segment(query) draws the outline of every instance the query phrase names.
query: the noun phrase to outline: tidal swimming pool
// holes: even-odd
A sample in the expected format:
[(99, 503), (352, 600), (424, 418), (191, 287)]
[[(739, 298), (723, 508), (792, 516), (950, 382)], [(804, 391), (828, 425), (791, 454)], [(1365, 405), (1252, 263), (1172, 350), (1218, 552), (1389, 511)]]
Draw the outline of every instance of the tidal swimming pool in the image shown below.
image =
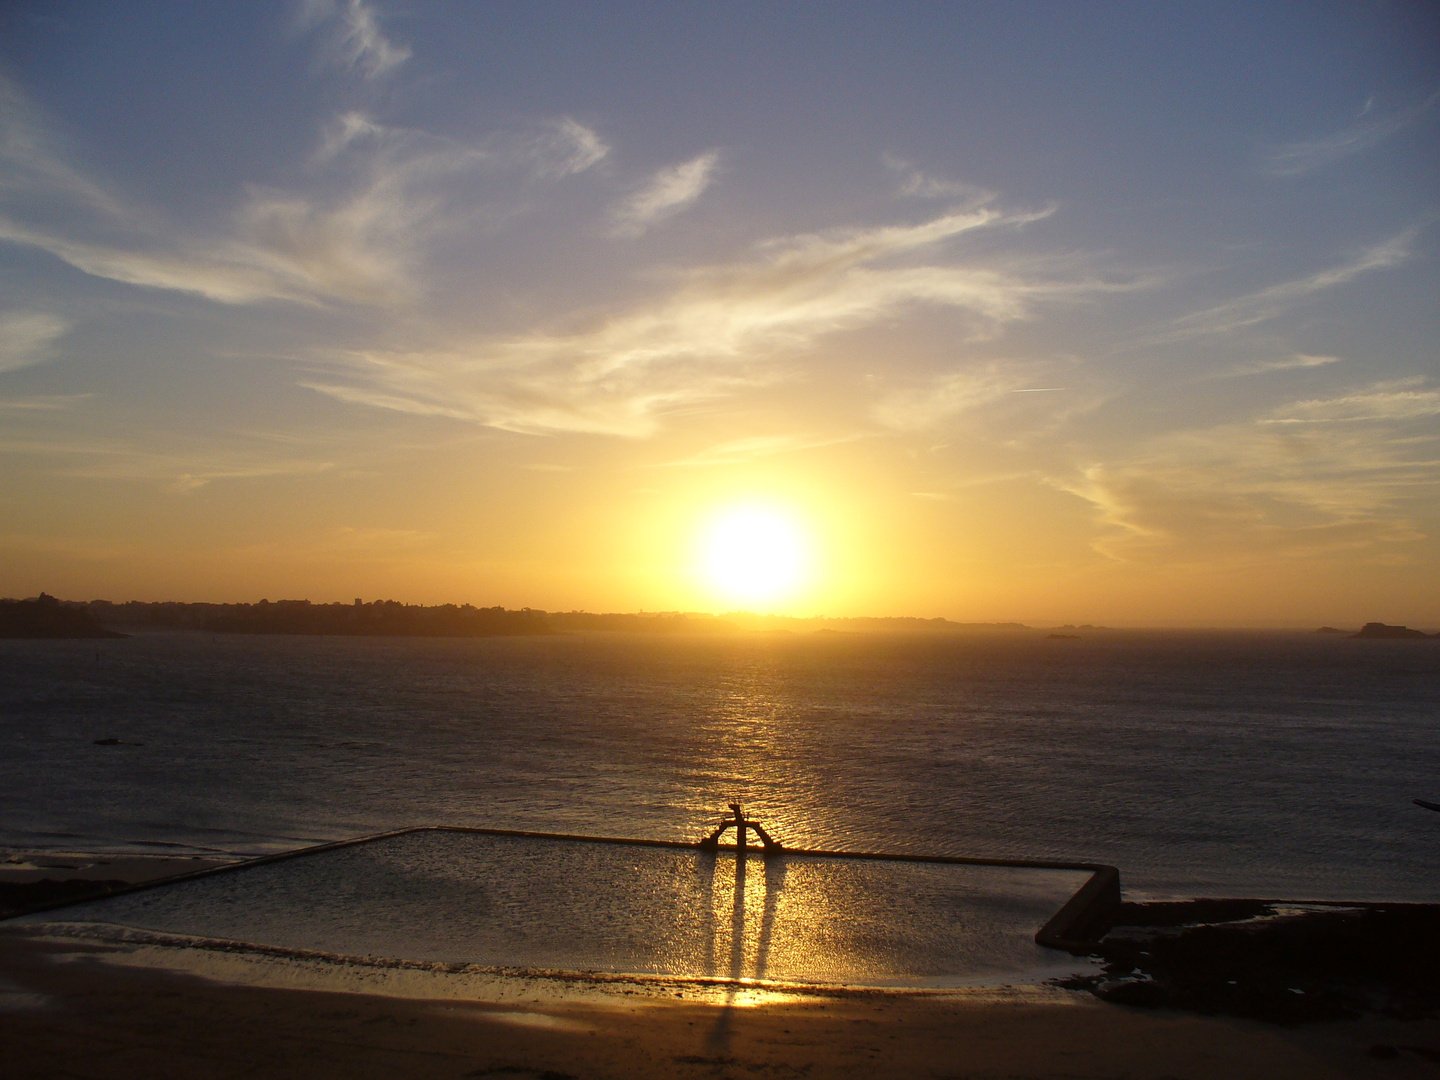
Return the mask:
[(15, 920), (13, 924), (109, 924), (147, 931), (329, 954), (523, 969), (886, 987), (958, 987), (1075, 963), (1070, 957), (1036, 945), (1033, 935), (1089, 878), (1087, 871), (838, 859), (812, 855), (704, 852), (695, 849), (429, 830), (390, 836), (109, 897)]

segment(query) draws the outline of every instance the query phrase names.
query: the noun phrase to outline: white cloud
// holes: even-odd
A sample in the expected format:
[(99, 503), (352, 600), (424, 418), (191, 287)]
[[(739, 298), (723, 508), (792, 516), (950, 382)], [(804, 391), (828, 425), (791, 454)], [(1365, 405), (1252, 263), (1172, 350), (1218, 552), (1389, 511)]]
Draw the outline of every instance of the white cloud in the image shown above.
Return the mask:
[(384, 126), (359, 110), (342, 113), (323, 131), (306, 191), (283, 191), (252, 184), (229, 222), (207, 234), (191, 234), (108, 193), (64, 160), (63, 152), (17, 90), (0, 79), (0, 240), (42, 249), (88, 274), (133, 285), (198, 295), (220, 303), (243, 304), (269, 299), (315, 304), (333, 301), (386, 305), (418, 293), (414, 270), (425, 242), (463, 229), (485, 204), (474, 192), (475, 181), (507, 173), (558, 178), (590, 167), (609, 150), (594, 132), (568, 117), (533, 131), (499, 133), (473, 146), (413, 130)]
[(565, 117), (554, 124), (549, 132), (534, 140), (531, 151), (538, 172), (542, 175), (561, 177), (586, 171), (608, 155), (610, 148), (596, 132), (570, 117)]
[(63, 208), (76, 207), (92, 214), (111, 217), (121, 212), (118, 204), (107, 192), (66, 161), (65, 150), (34, 107), (15, 84), (0, 73), (0, 198), (10, 199), (16, 196), (39, 197), (42, 210), (50, 211), (58, 205)]
[(640, 436), (656, 431), (660, 416), (785, 377), (789, 363), (826, 335), (870, 325), (921, 305), (948, 307), (968, 314), (972, 336), (987, 336), (1008, 323), (1029, 317), (1037, 304), (1070, 300), (1116, 286), (1084, 277), (1047, 278), (991, 268), (923, 260), (971, 231), (1023, 224), (1045, 214), (1004, 215), (992, 208), (944, 215), (921, 224), (844, 230), (779, 238), (760, 245), (750, 261), (697, 268), (681, 276), (676, 290), (575, 332), (535, 332), (510, 340), (456, 343), (442, 348), (333, 352), (318, 358), (332, 374), (305, 384), (343, 400), (405, 411), (454, 417), (523, 432), (583, 431)]
[(938, 376), (922, 385), (905, 389), (886, 396), (874, 408), (874, 416), (883, 426), (900, 431), (924, 430), (963, 413), (1000, 402), (1032, 380), (1034, 372), (1024, 367), (1010, 367), (992, 364), (978, 370), (959, 371)]
[(582, 433), (643, 437), (655, 433), (660, 416), (690, 408), (766, 381), (764, 377), (681, 366), (599, 380), (576, 373), (562, 363), (539, 365), (532, 371), (514, 362), (476, 359), (484, 353), (388, 352), (373, 350), (333, 355), (337, 376), (350, 381), (317, 378), (299, 384), (347, 403), (420, 415), (438, 416), (525, 434)]
[(897, 176), (897, 195), (914, 198), (961, 200), (963, 204), (974, 206), (983, 204), (995, 198), (995, 193), (973, 184), (941, 178), (925, 172), (906, 160), (888, 153), (881, 156), (882, 164)]
[(52, 345), (72, 327), (70, 323), (52, 314), (41, 312), (15, 312), (0, 313), (0, 371), (8, 371), (38, 363), (50, 358)]
[(325, 27), (322, 55), (327, 62), (340, 69), (357, 72), (369, 81), (388, 75), (412, 56), (409, 46), (395, 44), (384, 34), (376, 7), (361, 0), (347, 0), (343, 4), (331, 0), (305, 0), (301, 7), (297, 23), (303, 29)]
[(638, 236), (652, 226), (678, 213), (696, 201), (713, 182), (719, 160), (718, 151), (710, 150), (686, 162), (660, 169), (638, 190), (615, 207), (611, 212), (612, 236)]
[(314, 291), (278, 260), (271, 267), (254, 257), (260, 254), (237, 245), (229, 251), (223, 249), (176, 250), (152, 252), (104, 243), (70, 238), (57, 232), (25, 227), (0, 215), (0, 240), (40, 248), (87, 274), (129, 284), (195, 294), (226, 304), (248, 303), (267, 298), (312, 302), (317, 298)]
[(1440, 415), (1440, 392), (1423, 380), (1381, 383), (1330, 399), (1294, 402), (1251, 421), (1159, 436), (1119, 460), (1090, 465), (1049, 482), (1092, 503), (1105, 532), (1093, 546), (1109, 557), (1127, 560), (1163, 559), (1173, 564), (1255, 560), (1273, 557), (1324, 558), (1339, 552), (1380, 554), (1423, 537), (1417, 520), (1440, 498), (1440, 435), (1413, 422)]
[(1257, 361), (1252, 363), (1236, 365), (1202, 377), (1208, 379), (1217, 379), (1252, 376), (1276, 372), (1316, 368), (1342, 362), (1339, 356), (1303, 354), (1297, 353), (1289, 356)]
[(1155, 340), (1172, 341), (1227, 332), (1251, 326), (1277, 317), (1296, 303), (1322, 292), (1350, 282), (1367, 273), (1396, 267), (1409, 260), (1411, 246), (1420, 230), (1412, 227), (1365, 251), (1355, 260), (1294, 280), (1281, 283), (1260, 291), (1175, 320), (1172, 330), (1158, 336)]
[(1359, 121), (1317, 139), (1296, 141), (1277, 146), (1266, 155), (1262, 170), (1269, 176), (1286, 178), (1301, 176), (1377, 146), (1417, 122), (1440, 101), (1440, 92), (1418, 105), (1383, 116), (1370, 116), (1373, 100), (1368, 103)]
[(1379, 383), (1335, 397), (1296, 402), (1279, 410), (1265, 421), (1274, 424), (1307, 424), (1367, 421), (1400, 421), (1440, 416), (1440, 391), (1420, 376), (1407, 379)]
[[(135, 285), (197, 294), (223, 303), (246, 303), (267, 297), (310, 302), (335, 294), (348, 299), (383, 293), (382, 283), (373, 280), (375, 263), (344, 267), (333, 262), (355, 253), (341, 241), (346, 229), (364, 223), (364, 195), (331, 217), (328, 251), (306, 251), (294, 233), (303, 231), (292, 220), (289, 237), (281, 227), (271, 229), (269, 245), (264, 237), (268, 196), (252, 197), (251, 205), (240, 212), (240, 229), (228, 236), (188, 236), (163, 220), (112, 195), (64, 160), (62, 149), (14, 87), (0, 81), (0, 240), (42, 249), (86, 273)], [(291, 202), (291, 217), (297, 216), (296, 199)]]
[(321, 144), (315, 155), (315, 161), (320, 164), (327, 163), (354, 145), (367, 139), (388, 134), (390, 130), (376, 121), (363, 111), (351, 110), (337, 115), (332, 122), (323, 130)]

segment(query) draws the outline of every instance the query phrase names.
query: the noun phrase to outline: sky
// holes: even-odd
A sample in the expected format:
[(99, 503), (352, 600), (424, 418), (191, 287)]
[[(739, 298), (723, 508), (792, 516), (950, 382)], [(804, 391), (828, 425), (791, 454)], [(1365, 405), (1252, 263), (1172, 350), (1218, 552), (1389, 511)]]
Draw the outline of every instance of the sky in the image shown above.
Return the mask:
[[(1440, 8), (1426, 3), (491, 3), (420, 0), (96, 4), (49, 0), (0, 8), (0, 595), (198, 601), (390, 599), (560, 609), (733, 611), (1155, 626), (1440, 625)], [(751, 577), (715, 570), (716, 550), (749, 551)]]

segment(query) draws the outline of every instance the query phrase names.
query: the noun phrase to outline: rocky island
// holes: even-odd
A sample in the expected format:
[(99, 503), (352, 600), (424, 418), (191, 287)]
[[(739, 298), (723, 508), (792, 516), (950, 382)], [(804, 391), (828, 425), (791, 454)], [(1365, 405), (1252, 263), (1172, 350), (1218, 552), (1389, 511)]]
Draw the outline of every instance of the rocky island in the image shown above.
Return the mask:
[(1351, 636), (1357, 638), (1386, 639), (1419, 639), (1432, 637), (1432, 635), (1401, 625), (1389, 625), (1378, 622), (1371, 622), (1365, 624), (1359, 632)]

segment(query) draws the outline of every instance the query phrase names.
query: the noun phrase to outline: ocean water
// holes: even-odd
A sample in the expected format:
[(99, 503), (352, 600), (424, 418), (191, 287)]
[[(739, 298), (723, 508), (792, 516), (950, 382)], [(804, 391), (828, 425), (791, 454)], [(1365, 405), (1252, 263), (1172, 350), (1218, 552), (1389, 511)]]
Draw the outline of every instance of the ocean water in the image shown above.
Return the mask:
[(602, 634), (490, 639), (347, 639), (152, 633), (115, 641), (0, 641), (0, 847), (74, 850), (260, 853), (413, 825), (446, 824), (677, 839), (697, 839), (736, 798), (789, 846), (1113, 862), (1129, 894), (1440, 901), (1440, 815), (1411, 805), (1416, 796), (1440, 801), (1440, 641), (1360, 641), (1305, 634), (1111, 632), (1058, 641), (1040, 634), (818, 635), (670, 638)]

